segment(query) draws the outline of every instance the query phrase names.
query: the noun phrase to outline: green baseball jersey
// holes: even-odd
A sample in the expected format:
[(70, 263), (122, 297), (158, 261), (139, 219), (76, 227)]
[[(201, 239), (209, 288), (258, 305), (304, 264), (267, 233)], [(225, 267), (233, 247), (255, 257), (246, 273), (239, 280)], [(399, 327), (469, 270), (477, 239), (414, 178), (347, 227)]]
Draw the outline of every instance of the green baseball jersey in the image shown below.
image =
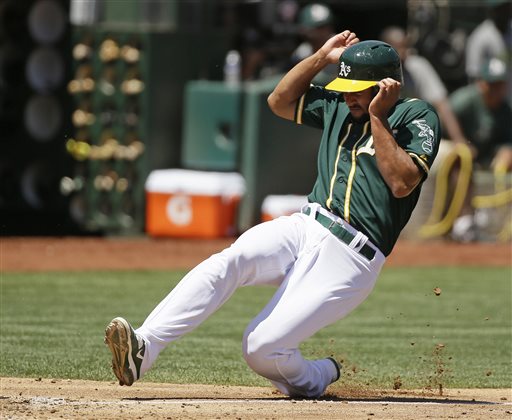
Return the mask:
[(437, 153), (441, 136), (439, 118), (432, 106), (424, 101), (416, 99), (400, 99), (390, 113), (388, 120), (397, 144), (407, 152), (424, 173), (422, 181), (407, 197), (395, 198), (378, 170), (369, 120), (363, 121), (354, 121), (344, 100), (342, 94), (316, 86), (312, 86), (298, 101), (295, 116), (296, 123), (323, 129), (318, 155), (318, 175), (312, 191), (308, 197), (310, 202), (316, 202), (341, 217), (363, 233), (387, 256), (391, 251), (401, 231), (409, 219), (419, 197), (422, 183), (426, 178)]

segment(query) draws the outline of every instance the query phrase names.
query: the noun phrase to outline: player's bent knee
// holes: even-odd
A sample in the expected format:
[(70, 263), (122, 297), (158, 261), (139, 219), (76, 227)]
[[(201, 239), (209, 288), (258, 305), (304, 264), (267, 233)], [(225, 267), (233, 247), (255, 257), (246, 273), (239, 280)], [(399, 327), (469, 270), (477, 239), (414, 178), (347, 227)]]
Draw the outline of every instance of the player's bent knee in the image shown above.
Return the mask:
[(295, 351), (285, 348), (271, 332), (261, 329), (248, 332), (244, 335), (243, 344), (243, 356), (250, 368), (260, 375), (272, 380), (283, 381), (295, 375), (297, 367), (292, 361)]
[(275, 360), (275, 345), (260, 339), (258, 334), (253, 331), (245, 335), (243, 341), (243, 356), (250, 368), (260, 375), (271, 379), (275, 377), (278, 372), (277, 372)]

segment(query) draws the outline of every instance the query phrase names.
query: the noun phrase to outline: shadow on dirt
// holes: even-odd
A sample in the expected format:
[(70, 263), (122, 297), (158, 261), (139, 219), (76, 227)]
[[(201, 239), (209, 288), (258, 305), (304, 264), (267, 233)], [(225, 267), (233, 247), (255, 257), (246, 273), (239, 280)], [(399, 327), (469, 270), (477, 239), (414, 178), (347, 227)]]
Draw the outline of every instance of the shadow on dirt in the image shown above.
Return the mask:
[(286, 402), (295, 403), (305, 401), (318, 402), (316, 403), (329, 402), (375, 403), (384, 404), (388, 403), (399, 404), (411, 404), (416, 403), (443, 404), (476, 405), (500, 405), (500, 403), (486, 401), (457, 399), (446, 397), (420, 397), (422, 396), (398, 397), (393, 396), (385, 397), (350, 397), (330, 396), (331, 395), (319, 398), (301, 398), (279, 397), (232, 398), (206, 397), (197, 398), (169, 397), (162, 398), (160, 397), (140, 397), (122, 398), (121, 401), (137, 401), (141, 402), (148, 401), (183, 401), (183, 404), (193, 404), (198, 402), (211, 401), (222, 401), (229, 402), (243, 401), (280, 402)]

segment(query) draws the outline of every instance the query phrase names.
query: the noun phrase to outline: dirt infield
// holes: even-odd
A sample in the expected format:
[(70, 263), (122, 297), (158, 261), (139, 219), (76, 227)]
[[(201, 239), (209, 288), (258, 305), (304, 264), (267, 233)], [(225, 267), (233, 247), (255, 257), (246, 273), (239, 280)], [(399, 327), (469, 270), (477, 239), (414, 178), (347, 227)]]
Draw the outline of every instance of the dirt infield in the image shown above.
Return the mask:
[[(319, 400), (296, 400), (285, 398), (270, 387), (241, 387), (163, 384), (139, 382), (130, 387), (120, 387), (114, 382), (99, 382), (57, 379), (0, 378), (0, 418), (75, 418), (104, 419), (108, 418), (217, 419), (229, 418), (240, 419), (434, 419), (454, 418), (475, 419), (512, 419), (512, 389), (498, 390), (488, 389), (444, 390), (443, 395), (421, 391), (387, 391), (352, 389), (336, 384), (330, 387), (328, 396)], [(1, 238), (0, 243), (0, 272), (70, 271), (124, 269), (188, 269), (231, 243), (233, 239), (203, 240), (182, 240), (137, 238)], [(390, 266), (479, 265), (511, 267), (512, 258), (511, 244), (472, 244), (462, 245), (444, 242), (400, 242), (386, 264)]]
[(447, 418), (482, 419), (503, 419), (512, 418), (512, 390), (449, 390), (442, 396), (411, 391), (389, 392), (367, 392), (333, 388), (328, 396), (319, 400), (296, 400), (285, 398), (266, 387), (237, 387), (198, 385), (183, 385), (148, 383), (140, 382), (129, 388), (119, 386), (115, 383), (65, 380), (1, 378), (1, 397), (0, 401), (2, 418), (77, 418), (100, 419), (114, 418), (215, 419), (231, 418), (238, 419), (439, 419)]
[[(162, 269), (191, 268), (212, 254), (230, 245), (232, 238), (208, 240), (131, 238), (86, 238), (1, 238), (0, 243), (0, 267), (3, 272), (64, 271), (73, 271), (115, 269)], [(512, 248), (510, 243), (483, 243), (461, 244), (450, 242), (410, 242), (400, 241), (386, 263), (386, 266), (429, 266), (464, 265), (511, 266), (512, 260)]]

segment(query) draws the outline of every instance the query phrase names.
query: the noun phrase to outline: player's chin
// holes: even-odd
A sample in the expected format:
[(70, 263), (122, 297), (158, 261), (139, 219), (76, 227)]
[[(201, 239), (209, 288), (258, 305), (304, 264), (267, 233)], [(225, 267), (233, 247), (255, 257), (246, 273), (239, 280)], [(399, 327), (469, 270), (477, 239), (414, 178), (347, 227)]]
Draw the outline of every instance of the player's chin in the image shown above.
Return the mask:
[(359, 107), (350, 107), (349, 110), (352, 117), (352, 118), (356, 120), (361, 119), (366, 116), (366, 112), (361, 108)]

